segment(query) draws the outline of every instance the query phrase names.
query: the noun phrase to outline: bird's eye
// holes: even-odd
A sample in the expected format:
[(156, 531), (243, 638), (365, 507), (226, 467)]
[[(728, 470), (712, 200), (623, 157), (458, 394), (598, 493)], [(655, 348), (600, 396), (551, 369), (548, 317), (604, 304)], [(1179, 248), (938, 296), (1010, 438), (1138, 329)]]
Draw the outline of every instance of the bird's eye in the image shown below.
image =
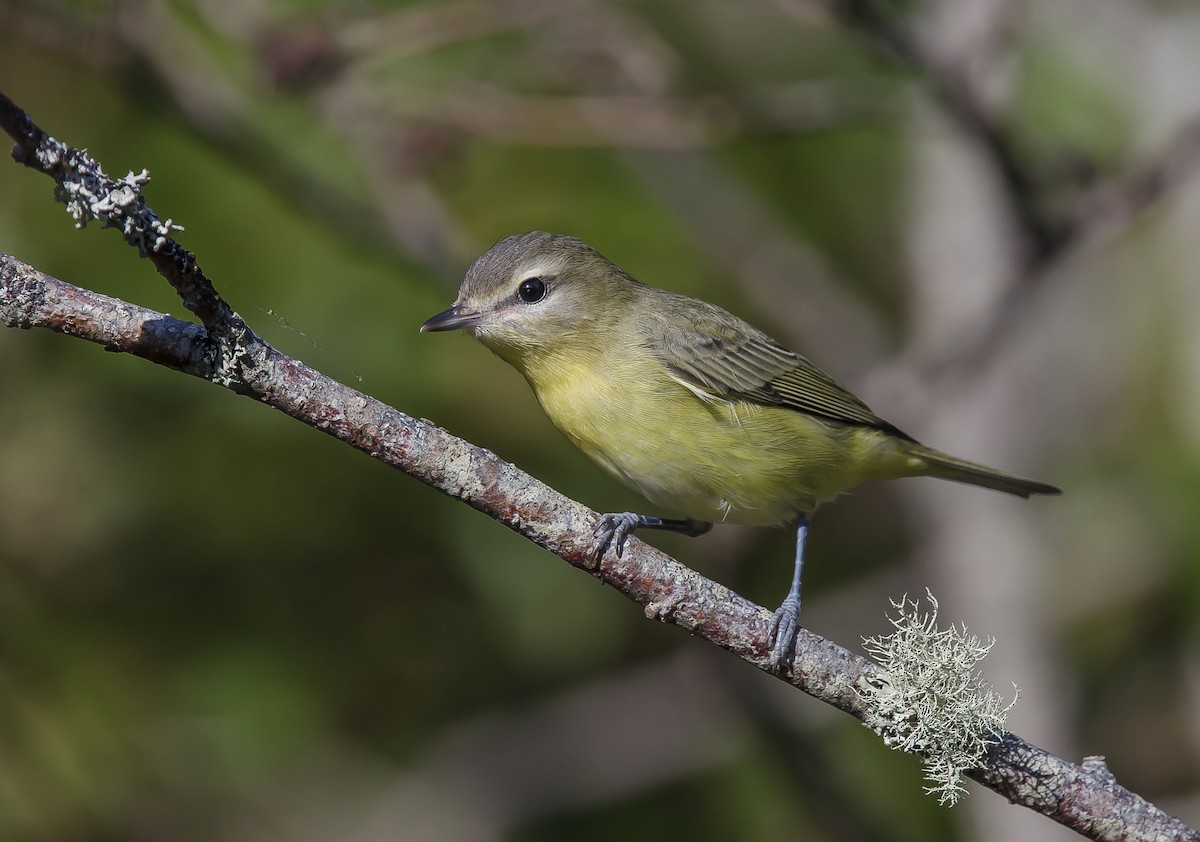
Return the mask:
[(531, 304), (539, 302), (546, 296), (547, 290), (547, 285), (544, 279), (538, 277), (534, 277), (523, 281), (518, 288), (517, 293), (519, 299), (524, 303)]

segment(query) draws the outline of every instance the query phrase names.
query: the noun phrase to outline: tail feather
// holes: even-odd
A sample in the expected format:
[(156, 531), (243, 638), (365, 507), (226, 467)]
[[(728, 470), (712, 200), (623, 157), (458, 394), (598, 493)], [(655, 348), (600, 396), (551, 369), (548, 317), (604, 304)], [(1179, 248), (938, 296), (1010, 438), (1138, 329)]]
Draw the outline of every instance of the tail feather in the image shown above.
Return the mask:
[(1026, 499), (1033, 495), (1061, 495), (1061, 489), (1046, 483), (1014, 476), (985, 466), (974, 463), (919, 445), (912, 448), (912, 453), (926, 462), (929, 476), (965, 483), (1015, 495)]

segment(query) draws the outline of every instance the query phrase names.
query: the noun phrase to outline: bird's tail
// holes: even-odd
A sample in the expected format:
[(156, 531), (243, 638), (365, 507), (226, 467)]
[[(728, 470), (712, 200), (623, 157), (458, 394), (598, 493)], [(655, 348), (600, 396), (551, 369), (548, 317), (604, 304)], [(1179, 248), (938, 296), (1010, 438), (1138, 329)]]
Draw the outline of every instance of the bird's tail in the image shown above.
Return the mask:
[(957, 458), (921, 445), (913, 445), (910, 452), (927, 463), (929, 476), (978, 486), (1027, 498), (1033, 495), (1060, 495), (1061, 489), (1046, 483), (1018, 477), (981, 465)]

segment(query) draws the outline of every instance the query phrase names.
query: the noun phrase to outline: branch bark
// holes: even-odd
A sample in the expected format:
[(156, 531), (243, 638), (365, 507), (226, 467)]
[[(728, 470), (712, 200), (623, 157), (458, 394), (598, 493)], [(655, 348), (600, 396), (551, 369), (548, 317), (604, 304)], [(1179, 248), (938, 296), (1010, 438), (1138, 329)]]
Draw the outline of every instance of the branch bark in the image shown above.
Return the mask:
[[(84, 194), (93, 218), (122, 229), (123, 237), (150, 258), (204, 325), (187, 322), (54, 279), (6, 254), (0, 254), (0, 318), (7, 327), (50, 329), (213, 382), (270, 406), (412, 476), (486, 514), (641, 604), (649, 617), (672, 623), (729, 651), (758, 669), (769, 670), (770, 655), (766, 632), (771, 613), (633, 537), (621, 558), (608, 554), (594, 567), (587, 557), (598, 515), (487, 451), (338, 382), (279, 352), (252, 332), (220, 296), (189, 253), (169, 237), (171, 227), (146, 208), (137, 177), (110, 180), (88, 156), (49, 137), (20, 109), (0, 92), (0, 124), (17, 142), (13, 158), (56, 179), (58, 197), (69, 204)], [(1012, 801), (1034, 809), (1091, 838), (1103, 840), (1200, 839), (1199, 834), (1117, 783), (1100, 760), (1074, 765), (1006, 732), (971, 777)], [(881, 666), (802, 628), (790, 672), (777, 677), (867, 723), (875, 716), (866, 687), (881, 676)], [(116, 195), (124, 196), (123, 211), (107, 217)]]

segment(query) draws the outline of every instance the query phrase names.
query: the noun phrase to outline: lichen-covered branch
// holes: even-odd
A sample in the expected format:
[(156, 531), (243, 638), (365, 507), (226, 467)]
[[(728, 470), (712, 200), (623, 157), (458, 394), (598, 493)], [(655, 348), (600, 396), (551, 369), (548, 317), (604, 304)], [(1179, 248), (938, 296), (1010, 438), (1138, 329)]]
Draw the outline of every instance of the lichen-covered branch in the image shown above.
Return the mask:
[[(770, 663), (765, 634), (770, 613), (631, 536), (621, 559), (610, 553), (594, 568), (588, 558), (597, 514), (485, 450), (469, 443), (428, 422), (410, 416), (326, 376), (259, 340), (237, 360), (222, 360), (211, 353), (212, 340), (203, 327), (54, 279), (0, 252), (0, 322), (14, 328), (48, 328), (223, 385), (273, 407), (364, 452), (485, 513), (577, 567), (586, 570), (645, 607), (648, 614), (705, 638), (765, 670)], [(791, 681), (823, 700), (863, 717), (866, 713), (854, 682), (878, 668), (871, 662), (817, 636), (805, 633)]]
[(15, 161), (51, 177), (56, 183), (55, 197), (65, 205), (77, 228), (84, 228), (91, 219), (106, 227), (119, 228), (126, 242), (136, 248), (141, 256), (147, 257), (178, 293), (186, 308), (197, 316), (213, 336), (227, 336), (234, 342), (248, 339), (239, 335), (248, 330), (244, 322), (218, 293), (200, 269), (193, 255), (177, 243), (170, 235), (181, 228), (169, 219), (162, 221), (146, 204), (140, 189), (150, 180), (147, 172), (131, 173), (120, 179), (111, 179), (85, 150), (71, 147), (47, 134), (6, 95), (0, 92), (0, 125), (16, 142), (11, 154)]
[(938, 627), (938, 601), (927, 590), (928, 612), (923, 612), (919, 604), (904, 597), (892, 603), (899, 616), (890, 618), (894, 632), (864, 639), (867, 651), (883, 665), (888, 675), (870, 679), (864, 689), (874, 697), (877, 717), (866, 724), (878, 733), (889, 747), (921, 755), (925, 761), (928, 794), (937, 796), (940, 804), (954, 804), (967, 793), (960, 779), (971, 770), (979, 768), (988, 748), (999, 740), (1016, 695), (1006, 706), (1001, 696), (988, 686), (975, 666), (988, 654), (995, 640), (982, 641), (963, 626)]
[[(682, 627), (765, 671), (771, 666), (766, 632), (771, 613), (632, 537), (620, 559), (609, 553), (594, 567), (588, 556), (597, 515), (493, 454), (340, 383), (279, 352), (249, 330), (219, 296), (190, 253), (173, 242), (140, 196), (140, 179), (105, 183), (96, 162), (44, 135), (25, 114), (0, 93), (0, 126), (18, 141), (16, 159), (55, 178), (60, 199), (80, 195), (78, 179), (136, 194), (121, 201), (136, 212), (124, 214), (120, 226), (126, 239), (142, 249), (205, 324), (196, 325), (54, 279), (8, 255), (0, 254), (0, 321), (13, 328), (49, 328), (213, 382), (271, 406), (362, 451), (483, 512), (642, 605), (648, 616)], [(1098, 763), (1076, 766), (1005, 732), (988, 750), (981, 767), (968, 774), (1013, 802), (1028, 806), (1094, 839), (1200, 839), (1200, 835), (1119, 785)], [(871, 693), (862, 690), (888, 678), (879, 665), (802, 628), (790, 672), (779, 678), (867, 723), (879, 718)], [(54, 156), (35, 154), (48, 144), (57, 144)], [(162, 238), (158, 250), (143, 247)], [(98, 200), (101, 212), (111, 204)]]

